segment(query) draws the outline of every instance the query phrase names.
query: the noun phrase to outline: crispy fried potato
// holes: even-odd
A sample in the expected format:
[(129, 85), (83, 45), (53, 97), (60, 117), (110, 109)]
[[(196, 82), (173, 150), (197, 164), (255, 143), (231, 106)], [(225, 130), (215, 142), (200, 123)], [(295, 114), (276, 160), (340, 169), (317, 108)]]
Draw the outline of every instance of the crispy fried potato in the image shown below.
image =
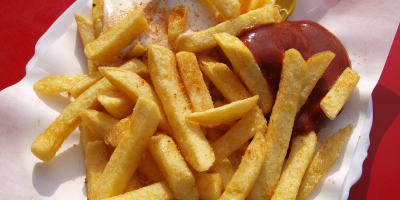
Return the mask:
[(142, 56), (147, 52), (147, 48), (139, 44), (136, 44), (126, 55), (126, 57), (131, 58), (138, 58)]
[(220, 130), (217, 128), (207, 128), (207, 137), (210, 141), (214, 142), (223, 136), (225, 133), (224, 131)]
[(247, 13), (248, 12), (248, 8), (251, 2), (251, 0), (239, 0), (240, 5), (241, 3), (240, 8), (240, 13), (243, 14)]
[(82, 110), (81, 117), (83, 122), (89, 130), (95, 134), (99, 137), (103, 139), (105, 134), (108, 129), (118, 123), (118, 119), (117, 119), (113, 117), (108, 114), (94, 110), (90, 110), (88, 109), (83, 111)]
[(245, 153), (245, 151), (243, 151), (240, 147), (239, 149), (228, 156), (228, 158), (231, 162), (234, 167), (235, 170), (238, 169), (238, 168)]
[(119, 119), (124, 118), (131, 114), (135, 104), (134, 103), (126, 94), (120, 91), (109, 91), (99, 94), (97, 97), (98, 100), (107, 111), (114, 117)]
[(45, 94), (50, 94), (64, 92), (68, 92), (72, 89), (74, 85), (80, 81), (82, 79), (86, 77), (86, 75), (81, 74), (78, 74), (74, 75), (60, 75), (56, 76), (52, 75), (47, 76), (41, 79), (33, 85), (33, 87), (38, 93)]
[(201, 112), (196, 112), (186, 115), (186, 119), (200, 124), (206, 126), (211, 126), (209, 127), (217, 126), (221, 124), (225, 124), (233, 121), (238, 120), (241, 118), (253, 108), (257, 105), (258, 95), (242, 100), (238, 101), (216, 108), (211, 109)]
[(124, 191), (124, 193), (125, 193), (136, 190), (140, 188), (141, 188), (141, 184), (138, 176), (135, 172), (129, 181)]
[(138, 167), (138, 171), (142, 173), (150, 182), (155, 183), (159, 182), (164, 180), (162, 173), (157, 165), (157, 164), (151, 154), (147, 148), (142, 156)]
[(351, 94), (355, 88), (360, 78), (357, 72), (350, 68), (346, 68), (342, 74), (329, 91), (320, 103), (321, 108), (324, 112), (328, 118), (332, 120), (336, 118), (336, 117), (347, 101)]
[(93, 0), (92, 8), (92, 12), (93, 26), (94, 34), (95, 38), (99, 37), (100, 34), (103, 28), (103, 16), (104, 0)]
[(216, 200), (221, 196), (223, 188), (222, 179), (220, 174), (216, 173), (208, 174), (210, 173), (201, 172), (203, 173), (198, 173), (197, 178), (196, 177), (200, 198), (202, 200)]
[(125, 133), (130, 131), (131, 124), (130, 121), (131, 116), (129, 116), (125, 118), (120, 120), (118, 123), (111, 127), (107, 130), (104, 136), (104, 140), (107, 145), (112, 145), (110, 146), (117, 147), (119, 143), (119, 142)]
[(170, 49), (156, 45), (150, 45), (148, 55), (149, 53), (149, 67), (150, 75), (157, 93), (160, 98), (173, 131), (173, 135), (179, 146), (182, 154), (192, 167), (198, 171), (206, 171), (212, 166), (215, 160), (215, 156), (210, 145), (202, 132), (199, 125), (185, 120), (185, 115), (191, 113), (190, 106), (183, 91), (180, 83), (175, 60), (174, 55)]
[(199, 195), (196, 184), (196, 180), (188, 167), (183, 157), (180, 153), (173, 139), (168, 136), (163, 134), (159, 134), (151, 138), (149, 145), (149, 150), (173, 192), (176, 199), (182, 200), (199, 199)]
[(151, 200), (173, 200), (175, 199), (173, 194), (167, 183), (164, 180), (163, 182), (159, 182), (142, 188), (134, 191), (128, 192), (124, 194), (105, 199), (107, 200), (128, 200), (132, 199)]
[(202, 0), (200, 1), (206, 9), (207, 10), (211, 13), (212, 13), (212, 14), (219, 23), (226, 21), (226, 18), (221, 14), (210, 0)]
[[(78, 29), (84, 45), (85, 46), (89, 43), (93, 41), (95, 38), (92, 21), (79, 14), (76, 13), (74, 14)], [(89, 73), (90, 74), (97, 71), (97, 65), (91, 60), (89, 59), (87, 60)]]
[(137, 102), (131, 117), (131, 128), (129, 132), (123, 136), (119, 144), (115, 150), (106, 166), (98, 184), (97, 192), (100, 199), (111, 197), (123, 193), (130, 179), (135, 172), (139, 163), (141, 155), (143, 154), (148, 145), (149, 140), (156, 130), (161, 117), (161, 115), (157, 105), (151, 99), (144, 97), (140, 97)]
[(303, 81), (305, 76), (306, 68), (306, 63), (299, 52), (294, 49), (290, 49), (285, 52), (283, 61), (281, 78), (275, 104), (273, 108), (266, 137), (267, 143), (267, 158), (263, 167), (263, 169), (248, 199), (270, 199), (272, 196), (278, 182), (282, 170), (282, 166), (287, 153), (291, 136), (297, 109), (298, 102)]
[(275, 0), (249, 0), (249, 4), (247, 10), (247, 12), (263, 7), (267, 6), (271, 6), (275, 5)]
[(129, 70), (135, 73), (140, 76), (140, 77), (144, 79), (148, 77), (149, 75), (149, 70), (146, 64), (143, 63), (140, 59), (134, 58), (124, 63), (124, 64), (119, 68)]
[(233, 176), (236, 170), (236, 168), (232, 165), (231, 161), (227, 158), (225, 158), (225, 159), (218, 163), (213, 166), (209, 171), (211, 173), (218, 173), (221, 177), (223, 188), (224, 191), (226, 187)]
[(168, 41), (170, 44), (173, 43), (178, 36), (186, 31), (186, 27), (187, 19), (188, 8), (186, 6), (182, 5), (178, 5), (174, 7), (173, 7), (171, 11), (168, 16)]
[(349, 124), (343, 129), (333, 135), (324, 142), (321, 146), (304, 175), (301, 185), (299, 189), (297, 199), (300, 200), (305, 200), (311, 194), (318, 184), (326, 175), (331, 167), (340, 155), (343, 147), (350, 135), (353, 129), (353, 125)]
[(91, 86), (95, 84), (95, 83), (103, 78), (103, 75), (99, 72), (94, 72), (81, 79), (71, 88), (70, 93), (71, 91), (71, 96), (76, 99), (76, 98), (89, 88)]
[(177, 51), (185, 51), (197, 53), (201, 52), (205, 50), (213, 48), (217, 46), (217, 42), (213, 37), (214, 34), (225, 32), (234, 35), (238, 35), (243, 29), (254, 26), (268, 23), (277, 22), (280, 20), (280, 16), (279, 12), (277, 8), (268, 7), (264, 7), (242, 15), (219, 24), (211, 28), (201, 31), (192, 33), (189, 35), (184, 36), (182, 35), (178, 38), (176, 48)]
[(293, 139), (289, 156), (282, 173), (281, 177), (274, 193), (271, 200), (277, 200), (296, 199), (297, 194), (304, 174), (312, 159), (314, 155), (317, 142), (317, 137), (314, 131), (307, 134), (295, 136)]
[(240, 7), (241, 5), (238, 0), (211, 0), (211, 1), (220, 13), (227, 19), (231, 19), (236, 17), (240, 15)]
[(258, 176), (262, 169), (266, 156), (265, 149), (266, 151), (266, 140), (261, 132), (257, 132), (255, 136), (246, 151), (240, 164), (238, 169), (235, 173), (225, 189), (224, 193), (222, 195), (219, 199), (223, 200), (226, 199), (240, 199), (244, 200), (251, 190), (256, 181)]
[(107, 62), (111, 62), (117, 60), (121, 51), (132, 42), (137, 37), (143, 32), (148, 29), (149, 26), (145, 17), (144, 13), (141, 11), (133, 10), (119, 23), (113, 27), (107, 32), (85, 46), (84, 52), (87, 58), (96, 61)]

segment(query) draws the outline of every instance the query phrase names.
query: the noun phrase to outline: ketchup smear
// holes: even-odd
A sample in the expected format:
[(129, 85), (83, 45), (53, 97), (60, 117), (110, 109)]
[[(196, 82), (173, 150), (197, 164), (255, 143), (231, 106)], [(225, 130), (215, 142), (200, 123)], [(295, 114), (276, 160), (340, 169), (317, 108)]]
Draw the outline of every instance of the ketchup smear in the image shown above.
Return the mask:
[(351, 67), (351, 63), (347, 52), (342, 44), (333, 34), (317, 23), (310, 21), (283, 21), (285, 22), (273, 23), (251, 28), (242, 32), (240, 38), (253, 54), (266, 80), (271, 86), (272, 93), (276, 95), (278, 90), (282, 67), (284, 52), (289, 49), (294, 48), (299, 51), (305, 60), (317, 53), (330, 50), (337, 55), (335, 57), (327, 68), (311, 93), (307, 101), (296, 116), (293, 129), (293, 134), (303, 134), (312, 131), (319, 132), (323, 123), (327, 118), (321, 108), (320, 103), (322, 99), (327, 93), (341, 74), (347, 67)]

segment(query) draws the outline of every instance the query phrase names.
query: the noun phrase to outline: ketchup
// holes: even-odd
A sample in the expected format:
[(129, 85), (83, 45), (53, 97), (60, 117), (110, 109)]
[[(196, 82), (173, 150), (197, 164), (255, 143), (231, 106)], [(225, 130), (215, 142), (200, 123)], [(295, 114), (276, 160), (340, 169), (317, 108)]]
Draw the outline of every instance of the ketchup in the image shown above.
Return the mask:
[(297, 115), (294, 123), (293, 134), (303, 134), (312, 131), (319, 132), (323, 123), (327, 118), (321, 108), (320, 103), (322, 99), (327, 93), (341, 74), (347, 67), (351, 67), (350, 59), (344, 47), (336, 37), (322, 26), (312, 21), (283, 21), (285, 22), (273, 23), (251, 28), (242, 32), (240, 38), (253, 54), (262, 72), (264, 77), (271, 86), (272, 93), (276, 95), (278, 90), (282, 67), (284, 52), (289, 49), (294, 48), (299, 51), (305, 60), (317, 53), (330, 50), (337, 55), (335, 57), (327, 68), (311, 93), (308, 99)]

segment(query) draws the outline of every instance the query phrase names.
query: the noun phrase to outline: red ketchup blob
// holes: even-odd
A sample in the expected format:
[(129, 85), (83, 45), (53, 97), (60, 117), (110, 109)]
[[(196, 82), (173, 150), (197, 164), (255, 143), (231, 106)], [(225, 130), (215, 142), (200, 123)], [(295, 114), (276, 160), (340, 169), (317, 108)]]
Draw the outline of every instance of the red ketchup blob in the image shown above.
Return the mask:
[(297, 49), (301, 54), (305, 60), (317, 53), (325, 51), (330, 51), (336, 54), (336, 55), (318, 82), (304, 105), (296, 117), (293, 129), (293, 134), (303, 134), (312, 131), (319, 132), (323, 123), (327, 118), (321, 108), (320, 103), (322, 99), (327, 93), (341, 74), (347, 67), (351, 67), (351, 63), (347, 52), (339, 40), (329, 31), (317, 23), (310, 21), (283, 21), (285, 22), (273, 23), (251, 28), (242, 32), (240, 38), (253, 54), (262, 72), (264, 77), (272, 87), (272, 93), (276, 95), (279, 87), (279, 82), (281, 74), (283, 57), (285, 51), (292, 48)]

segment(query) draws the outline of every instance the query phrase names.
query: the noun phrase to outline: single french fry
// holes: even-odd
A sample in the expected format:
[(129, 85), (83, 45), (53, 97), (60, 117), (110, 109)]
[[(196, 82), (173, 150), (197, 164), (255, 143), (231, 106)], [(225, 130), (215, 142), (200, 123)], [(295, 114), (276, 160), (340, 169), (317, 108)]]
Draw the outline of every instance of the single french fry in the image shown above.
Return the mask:
[(282, 73), (276, 100), (271, 115), (268, 130), (266, 135), (267, 145), (267, 158), (263, 167), (263, 169), (248, 199), (270, 199), (272, 196), (278, 182), (282, 170), (282, 166), (287, 153), (291, 136), (297, 109), (298, 102), (303, 81), (305, 76), (306, 68), (306, 63), (299, 52), (294, 49), (290, 49), (285, 52), (282, 67)]
[(213, 142), (214, 142), (220, 138), (225, 134), (225, 132), (216, 128), (207, 128), (207, 138)]
[(325, 70), (329, 65), (335, 56), (335, 54), (329, 51), (324, 51), (326, 52), (317, 53), (307, 60), (307, 69), (299, 100), (297, 112), (298, 112), (305, 103), (306, 102), (308, 97), (314, 88), (316, 84), (321, 77)]
[(196, 57), (194, 53), (186, 52), (180, 52), (176, 54), (177, 64), (179, 72), (182, 82), (185, 87), (187, 95), (195, 112), (199, 112), (204, 111), (210, 109), (214, 107), (212, 101), (211, 96), (204, 81), (203, 76), (198, 65)]
[(300, 200), (305, 200), (311, 194), (318, 184), (326, 175), (331, 167), (340, 155), (343, 147), (350, 135), (354, 127), (351, 123), (343, 129), (333, 135), (324, 142), (321, 146), (304, 175), (301, 185), (298, 192), (297, 199)]
[(84, 155), (84, 159), (86, 171), (87, 198), (95, 200), (97, 184), (100, 177), (105, 167), (109, 157), (108, 155), (107, 146), (102, 139), (98, 137), (93, 133), (85, 126), (81, 124), (81, 138)]
[(111, 29), (96, 39), (85, 46), (84, 52), (87, 58), (96, 61), (106, 62), (110, 62), (118, 60), (118, 54), (137, 37), (143, 32), (148, 29), (149, 26), (145, 17), (144, 13), (141, 11), (133, 10), (119, 23), (111, 28)]
[(257, 132), (255, 136), (246, 151), (240, 164), (238, 169), (235, 173), (225, 189), (224, 193), (222, 195), (219, 199), (221, 200), (228, 199), (241, 199), (243, 200), (247, 197), (256, 181), (258, 176), (262, 169), (266, 156), (265, 149), (266, 151), (266, 141), (263, 134), (261, 132)]
[(128, 131), (130, 131), (131, 124), (130, 121), (131, 116), (129, 116), (125, 118), (120, 120), (118, 123), (108, 129), (104, 135), (104, 140), (107, 145), (110, 145), (114, 147), (117, 147), (120, 141), (124, 134)]
[(93, 26), (94, 34), (95, 38), (99, 37), (100, 34), (103, 28), (103, 16), (104, 0), (93, 0), (92, 8), (92, 12)]
[(142, 96), (149, 98), (154, 101), (157, 105), (162, 117), (159, 125), (161, 129), (170, 133), (171, 129), (166, 116), (162, 105), (157, 95), (151, 86), (142, 78), (138, 75), (132, 72), (127, 70), (123, 70), (111, 67), (101, 67), (99, 69), (103, 76), (108, 79), (111, 83), (117, 87), (129, 96), (129, 98), (135, 102)]
[(321, 108), (329, 119), (334, 120), (347, 101), (351, 94), (355, 88), (360, 78), (357, 72), (350, 68), (346, 68), (342, 74), (329, 91), (320, 103)]
[(274, 193), (271, 200), (279, 200), (292, 199), (296, 199), (297, 194), (304, 174), (312, 159), (314, 155), (317, 142), (317, 137), (314, 131), (307, 134), (295, 136), (293, 139), (289, 156), (282, 173), (281, 177)]
[(219, 23), (226, 21), (226, 18), (221, 14), (210, 0), (202, 0), (200, 1), (206, 9), (208, 11), (212, 14)]
[(97, 98), (98, 100), (107, 111), (114, 117), (119, 119), (124, 118), (131, 114), (135, 104), (134, 103), (125, 93), (118, 91), (108, 91), (98, 95)]
[(254, 107), (240, 120), (227, 132), (219, 139), (211, 145), (214, 151), (215, 157), (215, 164), (216, 164), (226, 158), (232, 153), (237, 150), (240, 146), (250, 139), (258, 132), (264, 133), (267, 123), (260, 109), (256, 107)]
[(155, 183), (159, 182), (164, 180), (164, 179), (163, 175), (154, 159), (148, 149), (147, 148), (141, 158), (141, 159), (140, 163), (138, 167), (138, 171), (142, 173), (150, 182)]
[(258, 95), (247, 99), (246, 99), (230, 103), (220, 107), (211, 109), (201, 112), (196, 112), (186, 115), (186, 119), (200, 124), (206, 126), (211, 126), (209, 127), (217, 126), (221, 124), (225, 124), (233, 121), (238, 120), (241, 118), (253, 108), (257, 105)]
[(147, 48), (139, 44), (136, 44), (126, 55), (126, 57), (131, 58), (138, 58), (142, 56), (147, 52)]
[(173, 194), (167, 183), (165, 181), (161, 182), (155, 183), (154, 184), (144, 187), (134, 191), (128, 192), (124, 194), (105, 199), (107, 200), (129, 200), (133, 199), (148, 200), (173, 200), (175, 199)]
[(231, 19), (236, 17), (240, 15), (240, 7), (241, 5), (238, 0), (211, 0), (211, 1), (220, 13), (227, 19)]
[(140, 77), (144, 79), (148, 77), (149, 75), (149, 70), (147, 66), (139, 59), (135, 58), (133, 58), (123, 64), (120, 68), (123, 69), (129, 70), (135, 73), (140, 76)]
[(82, 79), (86, 77), (86, 75), (82, 74), (77, 74), (75, 75), (60, 75), (56, 76), (52, 75), (47, 76), (41, 79), (33, 85), (33, 88), (38, 92), (42, 94), (51, 94), (63, 92), (69, 92), (75, 84), (81, 80)]
[(148, 55), (149, 53), (149, 67), (150, 75), (154, 85), (155, 90), (160, 98), (173, 131), (173, 136), (177, 142), (183, 155), (193, 168), (200, 172), (208, 170), (213, 164), (215, 160), (215, 156), (212, 149), (200, 128), (198, 124), (185, 120), (185, 115), (191, 113), (190, 106), (182, 89), (179, 81), (179, 77), (176, 66), (174, 55), (170, 49), (156, 45), (150, 45)]
[(95, 83), (103, 78), (103, 75), (99, 72), (94, 72), (81, 79), (71, 88), (70, 93), (71, 91), (71, 96), (76, 99), (76, 98), (89, 88), (91, 86), (95, 84)]
[(232, 165), (231, 161), (227, 158), (225, 158), (225, 159), (218, 163), (213, 166), (209, 171), (211, 173), (218, 173), (221, 177), (223, 188), (224, 191), (226, 187), (233, 176), (236, 170), (236, 168)]
[(186, 31), (186, 27), (187, 19), (188, 8), (186, 6), (182, 5), (178, 5), (174, 7), (173, 7), (171, 11), (168, 16), (168, 41), (170, 44), (173, 43), (178, 36)]
[(141, 188), (141, 184), (138, 176), (135, 172), (129, 181), (124, 191), (124, 193), (125, 193), (136, 190), (140, 188)]
[(180, 153), (173, 139), (168, 136), (164, 134), (159, 134), (151, 138), (149, 145), (149, 150), (173, 192), (176, 199), (181, 200), (199, 199), (199, 195), (196, 184), (196, 180), (188, 167), (183, 157)]
[(240, 13), (243, 14), (247, 13), (248, 12), (248, 8), (251, 2), (251, 0), (239, 0), (240, 5), (241, 3), (240, 8)]
[(238, 150), (229, 155), (228, 158), (231, 162), (234, 167), (235, 170), (238, 169), (239, 166), (245, 153), (246, 152), (241, 149), (238, 149)]
[(213, 27), (202, 31), (192, 33), (186, 36), (182, 35), (178, 38), (176, 48), (177, 51), (185, 51), (197, 53), (201, 52), (205, 50), (213, 48), (217, 46), (217, 41), (213, 37), (214, 34), (225, 32), (233, 35), (237, 35), (246, 28), (268, 23), (277, 22), (280, 20), (280, 16), (279, 12), (277, 8), (269, 7), (265, 7), (258, 9), (229, 20), (228, 20)]
[(248, 12), (259, 8), (267, 6), (271, 6), (275, 5), (275, 0), (250, 0), (249, 3), (247, 10)]
[(130, 179), (135, 172), (139, 163), (141, 155), (143, 154), (148, 145), (150, 139), (156, 130), (161, 117), (158, 107), (151, 99), (144, 97), (140, 97), (137, 102), (131, 117), (131, 129), (122, 138), (106, 166), (98, 184), (97, 192), (100, 199), (102, 199), (122, 194)]
[(222, 179), (220, 174), (216, 173), (211, 174), (203, 172), (202, 173), (198, 173), (197, 178), (196, 177), (200, 198), (202, 200), (216, 200), (221, 196), (223, 188)]
[(88, 109), (81, 112), (81, 117), (83, 122), (89, 130), (95, 134), (99, 137), (103, 139), (105, 134), (108, 129), (118, 123), (119, 120), (113, 117), (108, 114), (94, 110), (90, 110)]
[(236, 37), (226, 33), (220, 33), (213, 36), (218, 43), (231, 62), (235, 71), (237, 72), (241, 79), (249, 90), (252, 95), (259, 95), (258, 105), (262, 109), (264, 114), (268, 114), (271, 112), (274, 101), (274, 96), (271, 92), (270, 87), (263, 75), (256, 61), (251, 52), (244, 44), (240, 39)]

